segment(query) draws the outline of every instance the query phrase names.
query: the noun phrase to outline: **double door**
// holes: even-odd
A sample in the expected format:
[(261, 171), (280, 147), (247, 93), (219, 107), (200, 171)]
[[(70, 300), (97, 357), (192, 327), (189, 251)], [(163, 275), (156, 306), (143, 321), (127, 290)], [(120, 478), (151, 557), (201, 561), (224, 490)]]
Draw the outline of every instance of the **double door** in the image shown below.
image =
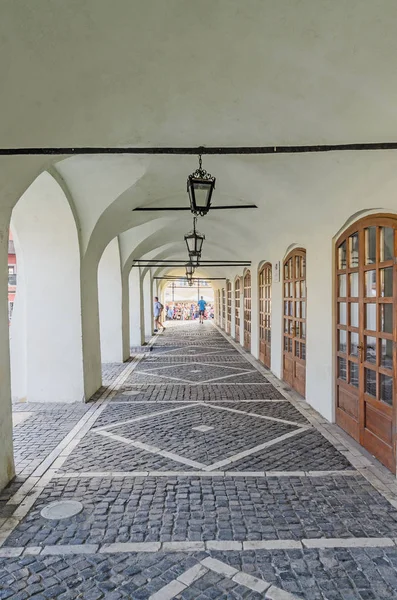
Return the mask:
[(251, 274), (248, 270), (244, 277), (244, 335), (244, 349), (251, 351)]
[(227, 305), (226, 326), (226, 331), (230, 336), (231, 330), (231, 320), (232, 298), (232, 286), (230, 281), (227, 281), (227, 286), (226, 290), (227, 298)]
[(272, 274), (272, 268), (270, 263), (265, 263), (259, 273), (259, 336), (260, 340), (259, 355), (260, 361), (269, 368), (271, 364), (271, 296)]
[(241, 279), (237, 278), (235, 281), (235, 340), (240, 343), (240, 313), (241, 291)]
[(306, 367), (306, 254), (304, 249), (294, 249), (287, 257), (284, 262), (283, 268), (284, 300), (283, 304), (284, 308), (283, 315), (284, 326), (283, 339), (283, 379), (301, 395), (305, 397)]
[(225, 290), (226, 289), (222, 288), (222, 328), (225, 329), (226, 319), (226, 303)]
[(338, 240), (336, 246), (336, 417), (338, 424), (394, 473), (396, 466), (396, 412), (395, 393), (396, 371), (396, 237), (397, 220), (391, 216), (372, 216), (363, 219), (349, 228)]

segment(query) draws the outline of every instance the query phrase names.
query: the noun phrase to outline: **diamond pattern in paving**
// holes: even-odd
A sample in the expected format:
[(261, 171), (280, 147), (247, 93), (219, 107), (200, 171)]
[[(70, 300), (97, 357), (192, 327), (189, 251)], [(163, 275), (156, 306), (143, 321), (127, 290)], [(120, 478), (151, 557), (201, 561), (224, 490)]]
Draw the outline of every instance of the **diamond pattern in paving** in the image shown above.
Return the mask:
[[(152, 384), (140, 385), (129, 383), (123, 385), (113, 398), (114, 401), (121, 402), (131, 402), (148, 400), (161, 402), (168, 401), (182, 401), (186, 402), (193, 401), (208, 401), (266, 399), (285, 400), (281, 392), (274, 387), (270, 383), (264, 384), (249, 384), (233, 386), (221, 383), (215, 385), (207, 384), (198, 385), (176, 384), (174, 382), (171, 384), (157, 386)], [(130, 389), (133, 393), (132, 395), (126, 395)], [(140, 394), (136, 394), (137, 390)]]
[[(110, 433), (115, 436), (130, 440), (137, 440), (187, 459), (203, 463), (196, 468), (207, 466), (264, 443), (296, 430), (299, 426), (257, 418), (253, 415), (236, 413), (220, 407), (190, 405), (186, 406), (180, 405), (171, 412), (149, 417), (144, 420), (127, 423), (99, 433)], [(213, 425), (211, 431), (203, 433), (193, 428), (202, 425)]]
[[(282, 590), (304, 600), (397, 600), (397, 547), (365, 547), (365, 542), (375, 545), (392, 544), (397, 535), (397, 510), (353, 467), (344, 455), (321, 435), (282, 393), (210, 324), (181, 323), (157, 337), (155, 346), (106, 405), (98, 410), (98, 417), (45, 486), (30, 509), (4, 543), (3, 553), (50, 551), (57, 555), (24, 556), (0, 558), (0, 598), (19, 600), (56, 598), (60, 600), (117, 600), (121, 598), (148, 599), (158, 591), (157, 600), (174, 597), (186, 600), (283, 598)], [(18, 456), (28, 470), (49, 454), (87, 410), (89, 406), (17, 405), (14, 410), (31, 412), (29, 419), (15, 428)], [(43, 519), (40, 509), (58, 499), (80, 500), (85, 508), (78, 516), (58, 521)], [(111, 552), (104, 544), (155, 543), (156, 549), (139, 553), (116, 546)], [(104, 365), (104, 384), (112, 383), (127, 365), (115, 364)], [(10, 485), (0, 498), (9, 517), (15, 507), (5, 504), (23, 482), (24, 477)], [(205, 551), (177, 552), (174, 543), (198, 542)], [(199, 579), (181, 586), (185, 572), (192, 567), (202, 569)], [(304, 548), (299, 542), (306, 539), (334, 545), (325, 550)], [(221, 571), (199, 567), (210, 555), (222, 563)], [(273, 549), (280, 539), (284, 550), (262, 549), (267, 539)], [(339, 540), (358, 547), (336, 548)], [(79, 555), (64, 556), (62, 552), (85, 552)], [(268, 591), (255, 592), (256, 583)], [(91, 401), (101, 396), (102, 388)]]

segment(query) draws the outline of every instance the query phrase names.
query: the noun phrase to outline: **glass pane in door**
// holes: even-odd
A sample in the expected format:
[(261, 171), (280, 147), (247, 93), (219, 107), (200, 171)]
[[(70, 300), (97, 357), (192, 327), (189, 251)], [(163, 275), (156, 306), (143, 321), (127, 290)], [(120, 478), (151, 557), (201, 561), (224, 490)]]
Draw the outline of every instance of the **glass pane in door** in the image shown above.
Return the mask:
[(380, 326), (382, 332), (387, 333), (393, 333), (393, 304), (380, 304)]
[(381, 373), (380, 376), (380, 400), (391, 406), (392, 406), (393, 402), (393, 381), (392, 377)]
[(381, 287), (380, 292), (382, 297), (393, 297), (393, 267), (387, 267), (380, 270), (380, 285)]
[(387, 227), (380, 227), (380, 261), (383, 262), (388, 260), (392, 260), (394, 257), (394, 232), (393, 228)]
[(366, 265), (370, 264), (374, 264), (376, 261), (376, 227), (370, 227), (365, 229), (365, 263)]
[(381, 339), (381, 365), (383, 368), (392, 369), (393, 367), (393, 341), (386, 339)]

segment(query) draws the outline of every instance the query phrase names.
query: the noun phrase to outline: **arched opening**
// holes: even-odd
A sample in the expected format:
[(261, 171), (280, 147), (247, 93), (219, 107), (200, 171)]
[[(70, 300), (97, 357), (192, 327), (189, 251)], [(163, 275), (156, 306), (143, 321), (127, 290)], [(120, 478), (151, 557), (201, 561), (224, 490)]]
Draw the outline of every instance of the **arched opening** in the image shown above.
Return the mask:
[(190, 286), (184, 277), (176, 278), (165, 287), (164, 294), (164, 302), (166, 319), (176, 321), (191, 321), (198, 320), (199, 314), (199, 307), (198, 302), (202, 297), (206, 304), (204, 318), (208, 320), (214, 318), (214, 291), (210, 283), (204, 279), (195, 279)]
[(247, 351), (251, 349), (251, 273), (248, 269), (244, 276), (244, 292), (243, 290), (244, 296), (244, 347)]
[(394, 350), (397, 339), (395, 312), (397, 308), (396, 264), (397, 220), (396, 215), (369, 215), (351, 225), (336, 241), (336, 261), (335, 265), (336, 291), (336, 420), (339, 425), (390, 469), (395, 472), (396, 464), (395, 445), (396, 441), (395, 424), (395, 384), (397, 372), (397, 358)]
[(284, 260), (283, 278), (284, 286), (284, 294), (283, 313), (284, 317), (283, 350), (283, 379), (301, 395), (305, 397), (306, 381), (306, 251), (300, 247), (291, 251)]
[(23, 195), (13, 210), (11, 221), (18, 265), (18, 292), (16, 296), (10, 330), (11, 378), (13, 400), (36, 402), (81, 402), (84, 398), (80, 282), (80, 253), (76, 224), (68, 201), (60, 187), (49, 173), (41, 174)]
[(272, 277), (272, 267), (270, 263), (266, 262), (261, 268), (259, 272), (259, 357), (261, 362), (270, 369), (271, 363), (271, 299)]

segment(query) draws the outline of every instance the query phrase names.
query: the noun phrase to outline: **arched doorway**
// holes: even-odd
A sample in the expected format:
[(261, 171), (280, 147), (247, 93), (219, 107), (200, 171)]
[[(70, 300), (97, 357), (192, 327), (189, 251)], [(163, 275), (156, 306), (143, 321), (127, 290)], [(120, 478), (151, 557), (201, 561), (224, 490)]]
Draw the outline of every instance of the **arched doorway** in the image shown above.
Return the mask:
[(395, 449), (396, 435), (395, 431), (396, 415), (395, 389), (397, 357), (394, 350), (397, 338), (395, 314), (396, 308), (396, 292), (397, 218), (390, 215), (379, 215), (366, 217), (352, 225), (341, 235), (336, 244), (336, 420), (339, 425), (390, 469), (395, 471), (396, 463)]
[(238, 276), (235, 281), (235, 338), (237, 342), (240, 342), (240, 312), (241, 290), (241, 280)]
[(284, 304), (283, 313), (284, 317), (283, 352), (283, 379), (301, 395), (305, 396), (306, 364), (306, 253), (304, 249), (300, 248), (294, 250), (288, 254), (284, 262)]
[(225, 329), (226, 327), (226, 299), (225, 288), (222, 288), (222, 328)]
[(271, 361), (271, 295), (272, 273), (272, 268), (270, 263), (265, 263), (260, 270), (259, 275), (259, 335), (260, 339), (259, 356), (261, 362), (270, 369)]
[(244, 348), (250, 351), (251, 347), (251, 275), (250, 271), (247, 271), (244, 277)]
[(229, 335), (230, 335), (231, 331), (231, 318), (232, 296), (232, 286), (230, 281), (227, 281), (227, 303), (226, 324), (226, 330)]

